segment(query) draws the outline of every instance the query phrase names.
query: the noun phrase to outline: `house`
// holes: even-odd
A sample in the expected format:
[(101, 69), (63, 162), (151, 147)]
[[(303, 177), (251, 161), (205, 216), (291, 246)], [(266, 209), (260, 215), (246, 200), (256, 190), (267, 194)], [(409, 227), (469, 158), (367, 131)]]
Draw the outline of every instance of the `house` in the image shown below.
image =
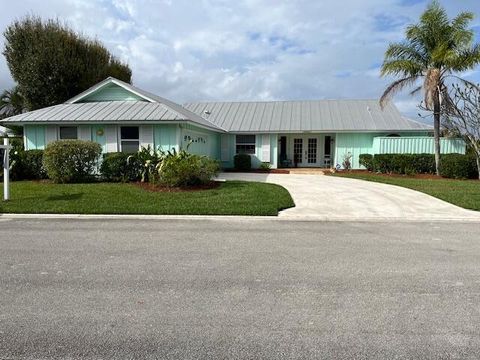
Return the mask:
[[(104, 153), (119, 152), (133, 152), (148, 145), (164, 150), (185, 148), (190, 142), (189, 151), (219, 159), (225, 168), (233, 167), (233, 159), (236, 153), (251, 154), (253, 167), (257, 167), (263, 162), (269, 162), (273, 168), (294, 166), (305, 167), (327, 167), (341, 165), (345, 156), (352, 155), (352, 168), (360, 168), (359, 155), (363, 153), (433, 153), (433, 130), (431, 126), (403, 117), (392, 103), (382, 110), (377, 100), (328, 100), (306, 101), (236, 102), (214, 102), (178, 104), (135, 87), (114, 78), (109, 78), (64, 103), (3, 119), (4, 124), (20, 125), (24, 127), (24, 141), (26, 149), (42, 149), (50, 142), (60, 139), (80, 139), (96, 141), (101, 145)], [(442, 138), (442, 153), (465, 153), (465, 144), (463, 140)]]

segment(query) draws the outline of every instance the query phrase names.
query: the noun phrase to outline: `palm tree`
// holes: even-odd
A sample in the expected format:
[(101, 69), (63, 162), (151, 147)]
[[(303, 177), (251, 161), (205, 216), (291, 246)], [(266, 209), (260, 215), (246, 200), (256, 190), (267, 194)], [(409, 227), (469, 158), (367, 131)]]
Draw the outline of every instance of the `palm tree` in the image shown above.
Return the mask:
[(0, 118), (10, 117), (15, 115), (20, 114), (24, 111), (24, 100), (21, 94), (18, 89), (18, 87), (15, 87), (10, 90), (5, 90), (0, 96)]
[[(436, 172), (439, 176), (440, 156), (440, 131), (441, 109), (442, 100), (448, 99), (447, 78), (452, 77), (465, 81), (454, 74), (474, 68), (480, 61), (480, 44), (473, 45), (474, 33), (468, 26), (475, 16), (470, 12), (462, 12), (450, 21), (445, 9), (436, 1), (432, 1), (421, 17), (419, 23), (408, 26), (406, 33), (406, 38), (403, 42), (390, 44), (385, 54), (385, 58), (381, 70), (381, 76), (393, 75), (399, 79), (388, 86), (381, 98), (380, 103), (383, 107), (390, 98), (396, 93), (407, 87), (414, 87), (410, 94), (413, 95), (423, 90), (425, 102), (421, 105), (426, 109), (433, 112), (434, 122), (435, 152)], [(420, 79), (423, 83), (419, 86)]]

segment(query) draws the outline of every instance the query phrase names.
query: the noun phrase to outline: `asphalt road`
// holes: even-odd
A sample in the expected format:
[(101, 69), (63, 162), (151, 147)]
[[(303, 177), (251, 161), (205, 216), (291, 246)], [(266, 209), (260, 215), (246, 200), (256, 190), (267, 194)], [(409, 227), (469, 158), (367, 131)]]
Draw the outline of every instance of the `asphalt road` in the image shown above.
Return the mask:
[(100, 359), (294, 359), (317, 358), (351, 359), (478, 359), (480, 355), (480, 223), (379, 223), (195, 220), (8, 220), (0, 217), (0, 359), (70, 358)]

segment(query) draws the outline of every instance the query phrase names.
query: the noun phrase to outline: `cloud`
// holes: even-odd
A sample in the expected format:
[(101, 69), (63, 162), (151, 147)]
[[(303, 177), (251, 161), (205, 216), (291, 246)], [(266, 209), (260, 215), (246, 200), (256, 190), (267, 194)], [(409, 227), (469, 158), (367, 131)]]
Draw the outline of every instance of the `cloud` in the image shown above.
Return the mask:
[[(0, 28), (4, 28), (15, 19), (29, 13), (39, 14), (43, 17), (59, 17), (84, 34), (99, 39), (115, 54), (130, 64), (136, 85), (178, 102), (206, 100), (248, 100), (350, 98), (378, 98), (390, 80), (379, 78), (379, 70), (388, 42), (401, 40), (405, 26), (417, 20), (427, 2), (411, 0), (322, 0), (301, 0), (280, 2), (276, 0), (196, 0), (51, 0), (46, 3), (33, 0), (9, 3), (0, 15)], [(473, 0), (466, 0), (461, 2), (444, 2), (451, 15), (467, 9), (480, 14), (480, 4)], [(404, 113), (415, 117), (418, 100), (403, 95), (397, 98), (397, 103)], [(0, 89), (12, 85), (3, 57), (0, 61)], [(478, 71), (469, 74), (473, 81), (480, 80)], [(480, 25), (477, 20), (476, 25), (479, 33)]]

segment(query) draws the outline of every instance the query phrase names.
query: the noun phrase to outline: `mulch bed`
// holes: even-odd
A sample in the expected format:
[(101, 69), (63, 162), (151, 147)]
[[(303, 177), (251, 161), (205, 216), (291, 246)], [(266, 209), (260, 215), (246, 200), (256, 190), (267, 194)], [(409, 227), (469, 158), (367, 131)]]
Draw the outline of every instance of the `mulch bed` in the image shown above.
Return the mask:
[(148, 191), (155, 192), (190, 192), (208, 190), (218, 188), (221, 184), (220, 182), (212, 181), (207, 184), (189, 187), (168, 187), (149, 183), (137, 182), (132, 183), (132, 184), (141, 188)]
[(404, 178), (421, 179), (444, 180), (446, 179), (442, 177), (434, 174), (421, 174), (407, 175), (390, 173), (390, 174), (381, 173), (377, 173), (371, 172), (367, 170), (351, 170), (349, 171), (339, 171), (336, 173), (341, 174), (348, 174), (369, 175), (373, 175), (381, 177), (394, 178)]
[(249, 171), (241, 171), (234, 169), (226, 169), (223, 171), (227, 172), (238, 173), (243, 173), (247, 172), (250, 173), (275, 174), (289, 174), (290, 172), (289, 170), (285, 169), (277, 169), (265, 170), (253, 169)]

